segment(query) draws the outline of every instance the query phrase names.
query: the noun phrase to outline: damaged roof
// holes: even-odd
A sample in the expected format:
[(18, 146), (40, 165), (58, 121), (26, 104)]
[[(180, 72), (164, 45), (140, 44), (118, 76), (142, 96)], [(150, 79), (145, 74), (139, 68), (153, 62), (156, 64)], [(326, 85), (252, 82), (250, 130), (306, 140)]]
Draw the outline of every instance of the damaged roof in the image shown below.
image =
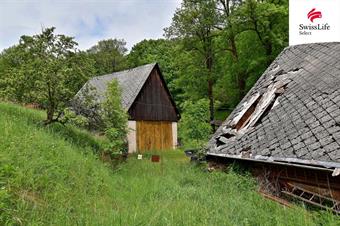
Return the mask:
[(308, 44), (288, 47), (284, 50), (264, 73), (245, 97), (209, 141), (207, 155), (217, 156), (237, 159), (294, 164), (300, 164), (330, 168), (340, 168), (340, 43), (320, 43), (318, 44)]
[(123, 109), (129, 109), (133, 103), (142, 88), (149, 76), (151, 72), (158, 63), (152, 63), (134, 68), (105, 75), (94, 77), (87, 82), (84, 86), (78, 93), (77, 95), (81, 95), (82, 91), (86, 86), (90, 85), (90, 87), (94, 87), (100, 102), (105, 97), (105, 93), (108, 85), (113, 79), (117, 79), (122, 91), (122, 96), (121, 100)]

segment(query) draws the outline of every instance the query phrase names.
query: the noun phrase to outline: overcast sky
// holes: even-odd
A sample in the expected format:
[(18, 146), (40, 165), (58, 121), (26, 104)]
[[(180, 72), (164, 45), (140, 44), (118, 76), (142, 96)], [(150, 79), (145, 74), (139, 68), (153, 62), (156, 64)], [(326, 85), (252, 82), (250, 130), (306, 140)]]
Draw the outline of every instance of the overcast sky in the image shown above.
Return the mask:
[(12, 0), (0, 0), (0, 51), (12, 45), (17, 43), (22, 34), (32, 35), (40, 32), (42, 27), (56, 26), (57, 32), (75, 37), (80, 49), (84, 50), (90, 47), (100, 40), (110, 38), (124, 38), (129, 49), (135, 44), (144, 39), (154, 39), (163, 37), (163, 28), (169, 26), (176, 8), (180, 6), (181, 0), (80, 0), (42, 0), (38, 1)]

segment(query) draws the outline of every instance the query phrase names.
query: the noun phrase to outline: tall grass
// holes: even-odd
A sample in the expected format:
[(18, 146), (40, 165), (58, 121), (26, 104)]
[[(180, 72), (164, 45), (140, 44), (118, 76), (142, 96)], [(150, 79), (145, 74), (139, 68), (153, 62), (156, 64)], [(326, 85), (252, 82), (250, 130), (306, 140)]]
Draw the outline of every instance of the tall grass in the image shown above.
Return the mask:
[(133, 156), (114, 170), (97, 159), (96, 149), (100, 148), (101, 141), (85, 131), (70, 127), (46, 127), (39, 125), (43, 115), (39, 111), (29, 110), (9, 104), (0, 104), (0, 225), (191, 225), (332, 225), (339, 225), (339, 219), (334, 215), (324, 212), (307, 212), (303, 207), (285, 208), (273, 202), (264, 199), (256, 193), (256, 184), (251, 177), (231, 171), (227, 173), (220, 172), (208, 173), (201, 168), (190, 164), (180, 151), (172, 151), (161, 153), (161, 163), (152, 163), (146, 154), (144, 160), (138, 160)]

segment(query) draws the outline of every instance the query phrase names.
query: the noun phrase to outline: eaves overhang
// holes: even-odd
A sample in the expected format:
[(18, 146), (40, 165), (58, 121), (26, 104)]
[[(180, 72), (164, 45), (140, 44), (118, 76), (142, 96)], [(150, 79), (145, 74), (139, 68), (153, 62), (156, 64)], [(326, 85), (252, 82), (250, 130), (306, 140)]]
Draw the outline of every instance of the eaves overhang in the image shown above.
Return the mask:
[(222, 153), (207, 153), (207, 156), (212, 156), (219, 157), (236, 160), (248, 161), (264, 163), (269, 164), (275, 164), (279, 165), (292, 166), (296, 167), (303, 168), (318, 170), (331, 172), (334, 175), (332, 176), (336, 176), (340, 175), (340, 163), (312, 160), (307, 160), (292, 158), (271, 157), (258, 155), (250, 157), (242, 157), (242, 155), (233, 155)]

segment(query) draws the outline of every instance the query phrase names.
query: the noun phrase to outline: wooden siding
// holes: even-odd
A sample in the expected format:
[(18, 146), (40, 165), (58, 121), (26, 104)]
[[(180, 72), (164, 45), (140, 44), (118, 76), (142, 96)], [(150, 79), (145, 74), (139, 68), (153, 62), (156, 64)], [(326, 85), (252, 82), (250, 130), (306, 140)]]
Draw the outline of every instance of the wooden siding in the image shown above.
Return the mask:
[(173, 148), (173, 143), (172, 124), (171, 122), (161, 121), (137, 121), (137, 151), (142, 152), (149, 150), (168, 150)]
[(142, 121), (142, 120), (149, 121), (166, 121), (177, 122), (179, 117), (177, 113), (176, 108), (167, 89), (164, 81), (161, 77), (161, 73), (156, 66), (152, 71), (150, 75), (136, 99), (133, 104), (129, 110), (129, 115), (131, 120)]

